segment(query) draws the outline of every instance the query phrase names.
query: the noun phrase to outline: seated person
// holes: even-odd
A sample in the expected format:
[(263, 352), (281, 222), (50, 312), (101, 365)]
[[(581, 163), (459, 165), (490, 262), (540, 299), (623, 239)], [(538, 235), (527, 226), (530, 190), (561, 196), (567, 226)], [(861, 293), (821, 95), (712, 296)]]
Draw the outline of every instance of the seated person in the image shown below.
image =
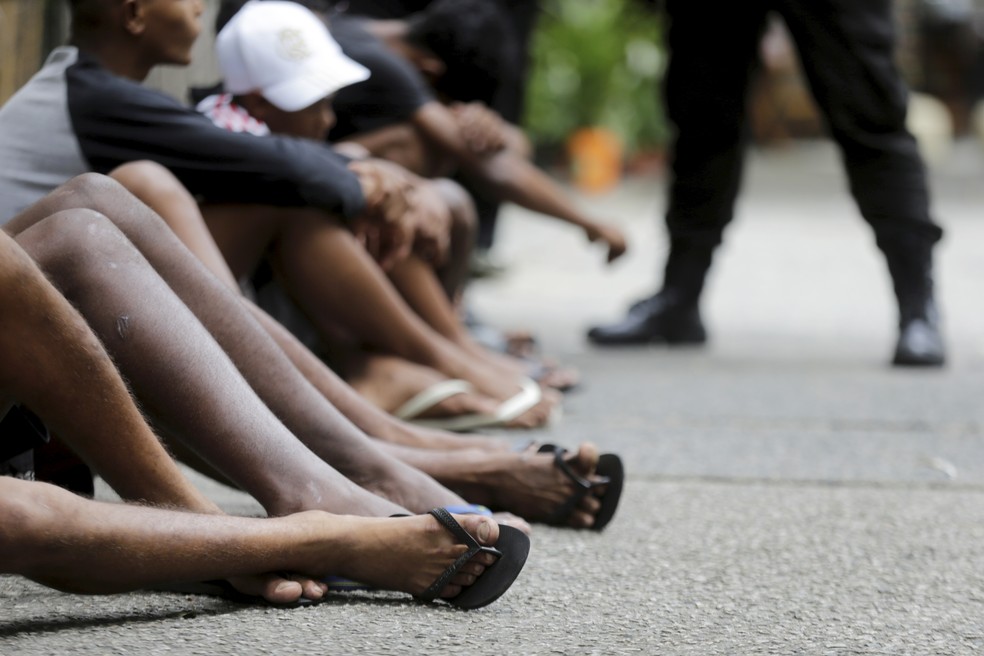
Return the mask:
[[(68, 175), (71, 152), (100, 167), (147, 152), (170, 163), (201, 194), (228, 198), (237, 191), (259, 203), (318, 203), (290, 210), (271, 205), (271, 214), (299, 212), (313, 230), (328, 224), (324, 206), (334, 201), (343, 212), (346, 198), (360, 206), (359, 181), (328, 155), (325, 147), (279, 136), (262, 138), (226, 133), (193, 111), (121, 75), (142, 76), (154, 61), (183, 61), (197, 31), (197, 3), (130, 4), (124, 0), (78, 0), (73, 5), (76, 40), (87, 45), (83, 54), (75, 46), (55, 50), (45, 68), (0, 110), (0, 221), (13, 215), (17, 206), (40, 196), (61, 175)], [(246, 398), (257, 394), (276, 417), (263, 410), (249, 425), (260, 442), (257, 447), (243, 447), (242, 422), (224, 407), (224, 427), (203, 431), (191, 412), (172, 409), (169, 415), (189, 418), (177, 433), (195, 438), (198, 455), (260, 501), (271, 515), (345, 502), (346, 512), (381, 515), (392, 513), (393, 503), (417, 511), (462, 502), (461, 498), (384, 451), (326, 401), (323, 390), (334, 381), (322, 375), (314, 388), (298, 367), (254, 320), (248, 308), (186, 251), (156, 215), (105, 178), (84, 176), (41, 200), (5, 227), (13, 235), (63, 209), (94, 209), (110, 219), (140, 251), (231, 356), (248, 383), (235, 383)], [(549, 453), (527, 458), (501, 450), (493, 467), (525, 482), (522, 488), (504, 489), (501, 476), (479, 476), (478, 486), (463, 472), (471, 494), (476, 487), (533, 519), (551, 519), (576, 489)], [(106, 321), (105, 335), (126, 334), (111, 341), (118, 362), (131, 361), (130, 381), (145, 380), (144, 394), (159, 395), (158, 404), (190, 403), (211, 398), (212, 378), (190, 378), (187, 389), (199, 389), (197, 395), (175, 395), (162, 388), (135, 336), (123, 312)], [(488, 468), (488, 462), (474, 464), (475, 454), (457, 448), (460, 453), (428, 454), (428, 466), (460, 471)], [(592, 494), (557, 522), (576, 526), (592, 526), (600, 505)], [(370, 205), (387, 212), (390, 195), (375, 174), (361, 170)], [(176, 364), (191, 352), (179, 342), (170, 345), (158, 362), (178, 376), (195, 368)], [(565, 460), (581, 477), (593, 477), (598, 457), (583, 448)], [(343, 479), (340, 473), (392, 502), (363, 493)], [(113, 74), (99, 62), (118, 68), (121, 74)], [(547, 496), (538, 488), (551, 480)], [(80, 157), (73, 165), (83, 169), (86, 162)], [(72, 126), (86, 126), (75, 136)], [(334, 489), (350, 490), (339, 498)], [(66, 100), (51, 103), (50, 94)]]
[[(228, 518), (182, 476), (141, 416), (107, 352), (77, 311), (49, 282), (18, 243), (0, 231), (0, 297), (6, 311), (0, 332), (0, 355), (10, 366), (0, 369), (0, 415), (8, 415), (15, 400), (30, 406), (125, 498), (172, 509), (91, 502), (47, 484), (0, 477), (0, 573), (20, 574), (65, 591), (106, 594), (175, 581), (229, 579), (237, 591), (278, 604), (323, 597), (328, 586), (315, 580), (330, 574), (427, 597), (439, 596), (468, 607), (491, 602), (509, 586), (522, 565), (529, 542), (515, 531), (480, 516), (459, 516), (451, 523), (446, 514), (395, 519), (369, 519), (314, 511), (273, 519)], [(18, 236), (28, 249), (49, 250), (50, 222), (99, 223), (98, 214), (84, 210), (68, 210), (44, 219)], [(450, 574), (447, 586), (436, 583), (469, 548), (451, 530), (457, 522), (482, 545), (502, 547), (509, 573), (503, 579), (487, 568), (497, 561), (492, 554), (480, 551)], [(0, 434), (0, 453), (19, 437), (3, 430)], [(435, 520), (448, 527), (449, 532), (434, 531)], [(290, 579), (264, 572), (296, 572)], [(118, 567), (121, 555), (130, 566)]]
[[(290, 2), (249, 3), (220, 33), (217, 43), (220, 64), (225, 74), (228, 94), (206, 98), (199, 106), (215, 123), (228, 129), (264, 135), (271, 132), (322, 140), (332, 121), (330, 93), (337, 87), (309, 79), (312, 60), (327, 70), (320, 77), (330, 80), (348, 79), (346, 71), (358, 66), (344, 57), (321, 23), (306, 9)], [(521, 364), (486, 351), (470, 338), (425, 262), (414, 254), (389, 269), (388, 275), (406, 303), (400, 301), (376, 271), (364, 271), (369, 261), (357, 253), (347, 257), (342, 251), (350, 240), (340, 231), (335, 234), (337, 256), (318, 259), (320, 267), (334, 267), (336, 271), (308, 280), (282, 273), (279, 277), (315, 324), (321, 336), (330, 340), (338, 326), (356, 343), (414, 360), (419, 365), (429, 365), (417, 354), (435, 347), (430, 345), (447, 339), (485, 366), (492, 367), (507, 375), (518, 376), (526, 372)], [(229, 260), (236, 260), (235, 253), (245, 250), (236, 243), (254, 236), (240, 231), (241, 213), (206, 207), (205, 218)], [(394, 378), (375, 357), (367, 364), (360, 363), (357, 387), (379, 400), (390, 411), (404, 404), (409, 395), (387, 393), (368, 373), (382, 368), (380, 378), (386, 383)], [(474, 213), (464, 192), (448, 180), (432, 183), (418, 179), (415, 191), (437, 188), (457, 213)], [(306, 62), (284, 62), (279, 55), (279, 36), (286, 25), (313, 54)], [(361, 302), (353, 305), (346, 291), (331, 283), (341, 275), (366, 291), (357, 295)], [(295, 268), (294, 258), (275, 250), (273, 259), (278, 272)], [(284, 94), (284, 90), (302, 86), (308, 92), (301, 100)], [(555, 372), (541, 382), (556, 385), (562, 372)], [(352, 367), (344, 368), (351, 377)], [(295, 106), (311, 102), (298, 110)]]
[[(383, 265), (402, 259), (411, 247), (407, 189), (403, 181), (386, 173), (392, 169), (367, 161), (352, 162), (319, 144), (282, 136), (262, 138), (220, 130), (191, 109), (138, 83), (156, 63), (187, 63), (191, 46), (199, 32), (200, 4), (171, 2), (149, 5), (121, 0), (72, 0), (72, 45), (54, 50), (45, 67), (0, 110), (0, 223), (75, 174), (91, 169), (105, 173), (131, 160), (150, 159), (168, 167), (200, 202), (212, 207), (236, 206), (237, 232), (263, 238), (247, 246), (264, 249), (270, 240), (295, 249), (296, 274), (302, 279), (317, 280), (319, 255), (326, 234), (340, 229), (341, 220), (353, 225), (361, 217), (369, 217), (368, 234)], [(487, 366), (482, 367), (455, 347), (431, 342), (418, 346), (417, 356), (449, 378), (466, 379), (481, 393), (500, 404), (524, 390), (519, 381)], [(528, 411), (530, 424), (541, 424), (557, 400), (546, 398)], [(247, 268), (240, 260), (256, 256), (246, 251), (229, 263), (235, 272)]]
[[(511, 124), (520, 125), (525, 105), (525, 88), (528, 82), (531, 40), (543, 3), (538, 0), (489, 0), (501, 13), (509, 33), (510, 65), (502, 68), (496, 78), (482, 90), (480, 100)], [(353, 16), (364, 16), (376, 19), (403, 19), (428, 7), (434, 0), (300, 0), (310, 9), (327, 14), (336, 7)], [(489, 253), (492, 247), (500, 204), (473, 192), (479, 223), (475, 252), (470, 263), (470, 273), (478, 277), (500, 273), (503, 267), (492, 259)], [(529, 334), (517, 330), (507, 334), (479, 322), (472, 316), (471, 328), (487, 342), (516, 355), (530, 355), (534, 343)], [(219, 21), (227, 20), (226, 15), (234, 8), (228, 0), (220, 5)]]
[[(507, 201), (581, 227), (590, 241), (602, 241), (608, 248), (608, 262), (614, 261), (626, 251), (626, 240), (618, 228), (593, 219), (580, 210), (550, 178), (529, 161), (530, 145), (520, 130), (503, 122), (479, 102), (493, 97), (499, 80), (510, 75), (511, 34), (494, 4), (486, 0), (439, 0), (406, 19), (378, 20), (325, 12), (323, 0), (294, 0), (320, 13), (345, 53), (371, 71), (370, 79), (338, 91), (333, 101), (336, 123), (328, 137), (333, 143), (354, 142), (366, 147), (373, 155), (394, 161), (425, 177), (457, 174), (484, 198), (497, 202)], [(223, 0), (216, 28), (221, 28), (245, 0)]]
[(328, 138), (334, 142), (354, 141), (366, 147), (373, 155), (394, 160), (423, 176), (458, 173), (476, 189), (495, 201), (507, 201), (581, 227), (588, 239), (606, 244), (610, 263), (626, 252), (626, 240), (619, 229), (591, 218), (575, 206), (546, 174), (529, 162), (530, 146), (520, 129), (496, 119), (484, 105), (493, 100), (499, 80), (508, 77), (512, 61), (512, 34), (494, 4), (484, 0), (436, 0), (419, 12), (402, 19), (380, 20), (334, 13), (327, 17), (330, 30), (346, 54), (370, 70), (370, 78), (340, 91), (334, 101), (337, 122)]
[[(85, 208), (100, 211), (99, 220), (48, 222), (42, 243), (50, 260), (47, 273), (70, 289), (80, 289), (80, 280), (92, 278), (89, 295), (73, 295), (72, 300), (86, 312), (147, 409), (166, 433), (212, 469), (256, 497), (272, 516), (311, 508), (370, 515), (390, 515), (401, 507), (423, 511), (435, 506), (464, 504), (464, 500), (395, 458), (428, 464), (464, 492), (506, 510), (506, 504), (538, 520), (585, 527), (595, 525), (604, 505), (617, 503), (617, 496), (599, 489), (584, 497), (568, 469), (588, 478), (600, 460), (588, 444), (573, 455), (519, 454), (501, 450), (427, 450), (425, 455), (399, 450), (391, 456), (349, 423), (316, 390), (256, 322), (238, 296), (209, 274), (151, 210), (102, 175), (75, 179), (10, 221), (4, 229), (15, 235), (32, 231), (38, 222), (65, 209)], [(125, 263), (133, 271), (121, 277), (118, 269), (106, 268), (106, 262)], [(163, 295), (162, 299), (141, 306), (140, 301)], [(348, 481), (325, 462), (336, 464)], [(147, 269), (145, 259), (165, 278)], [(204, 330), (210, 330), (225, 354)], [(504, 474), (514, 483), (502, 486)], [(577, 507), (564, 509), (576, 497)], [(198, 369), (207, 363), (205, 376)], [(171, 290), (181, 298), (171, 300)]]

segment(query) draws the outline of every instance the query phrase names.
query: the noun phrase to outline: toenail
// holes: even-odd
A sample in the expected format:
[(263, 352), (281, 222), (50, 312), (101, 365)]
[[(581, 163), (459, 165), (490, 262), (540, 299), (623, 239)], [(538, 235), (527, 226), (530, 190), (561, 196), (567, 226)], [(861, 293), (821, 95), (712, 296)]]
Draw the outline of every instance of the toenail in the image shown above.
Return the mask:
[(480, 526), (478, 530), (478, 538), (480, 542), (485, 543), (489, 539), (490, 531), (491, 530), (488, 522), (483, 521)]
[(292, 582), (288, 581), (282, 581), (275, 587), (275, 592), (278, 593), (287, 591), (288, 588), (292, 586)]

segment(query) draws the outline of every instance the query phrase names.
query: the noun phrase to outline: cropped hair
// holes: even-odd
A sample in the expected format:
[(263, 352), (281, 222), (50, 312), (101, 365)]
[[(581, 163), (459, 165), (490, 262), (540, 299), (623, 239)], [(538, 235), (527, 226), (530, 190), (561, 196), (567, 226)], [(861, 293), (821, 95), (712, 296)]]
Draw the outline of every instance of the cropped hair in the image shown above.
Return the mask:
[(506, 19), (494, 2), (487, 0), (435, 0), (427, 8), (406, 18), (408, 26), (407, 38), (410, 44), (428, 51), (442, 61), (446, 70), (437, 83), (437, 90), (452, 99), (465, 102), (476, 101), (491, 103), (502, 80), (514, 70), (517, 56), (516, 39)]

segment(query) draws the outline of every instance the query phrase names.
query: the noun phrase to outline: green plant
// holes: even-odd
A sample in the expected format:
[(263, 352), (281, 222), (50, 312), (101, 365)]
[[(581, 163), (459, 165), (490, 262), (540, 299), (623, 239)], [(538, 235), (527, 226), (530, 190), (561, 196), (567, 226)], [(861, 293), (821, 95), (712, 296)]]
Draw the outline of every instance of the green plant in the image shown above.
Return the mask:
[(528, 94), (526, 125), (535, 142), (542, 145), (562, 143), (573, 131), (585, 126), (601, 126), (612, 130), (623, 140), (627, 153), (659, 147), (665, 142), (667, 130), (658, 90), (664, 62), (659, 15), (636, 0), (548, 0), (534, 39), (532, 54), (533, 63)]

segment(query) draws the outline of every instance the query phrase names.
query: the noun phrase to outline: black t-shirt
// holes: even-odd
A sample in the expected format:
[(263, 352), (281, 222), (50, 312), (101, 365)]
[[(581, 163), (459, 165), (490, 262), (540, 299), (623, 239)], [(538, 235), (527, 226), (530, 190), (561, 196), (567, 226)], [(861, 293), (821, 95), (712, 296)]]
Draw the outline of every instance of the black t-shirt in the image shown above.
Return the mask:
[(406, 59), (391, 50), (365, 28), (364, 19), (343, 14), (333, 14), (329, 20), (329, 29), (345, 54), (371, 71), (369, 79), (340, 90), (335, 96), (333, 104), (337, 121), (329, 135), (329, 141), (336, 141), (354, 134), (366, 133), (387, 126), (407, 121), (419, 108), (436, 99), (425, 79)]
[(433, 0), (341, 0), (335, 5), (353, 15), (360, 15), (386, 19), (401, 18), (425, 9)]

